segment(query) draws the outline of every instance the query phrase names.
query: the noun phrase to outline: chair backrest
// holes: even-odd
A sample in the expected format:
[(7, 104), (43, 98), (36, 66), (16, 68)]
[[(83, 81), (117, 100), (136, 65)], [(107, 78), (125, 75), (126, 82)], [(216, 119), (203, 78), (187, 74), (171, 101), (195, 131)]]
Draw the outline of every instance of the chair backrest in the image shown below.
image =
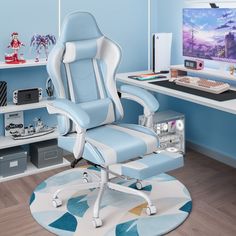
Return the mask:
[[(75, 12), (66, 16), (63, 24), (61, 34), (55, 46), (52, 50), (49, 55), (47, 67), (49, 75), (53, 82), (55, 89), (55, 94), (57, 98), (66, 98), (78, 104), (90, 114), (91, 123), (90, 128), (116, 121), (123, 117), (123, 109), (118, 96), (115, 81), (115, 76), (121, 57), (121, 51), (118, 45), (103, 35), (98, 27), (95, 19), (90, 13), (84, 12)], [(64, 135), (71, 131), (73, 126), (69, 120), (65, 117), (60, 116), (58, 120), (59, 124), (60, 133)]]

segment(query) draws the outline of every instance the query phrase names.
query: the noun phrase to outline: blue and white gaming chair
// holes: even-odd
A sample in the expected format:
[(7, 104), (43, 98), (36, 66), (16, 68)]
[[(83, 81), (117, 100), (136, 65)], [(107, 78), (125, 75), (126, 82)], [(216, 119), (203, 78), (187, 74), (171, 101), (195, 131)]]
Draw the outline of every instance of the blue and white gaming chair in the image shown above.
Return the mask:
[[(89, 162), (101, 167), (101, 176), (96, 182), (91, 182), (89, 177), (90, 173), (85, 173), (84, 178), (87, 182), (70, 187), (80, 190), (99, 188), (98, 196), (94, 206), (93, 222), (95, 227), (102, 226), (102, 221), (99, 217), (99, 207), (104, 190), (108, 188), (142, 197), (148, 204), (146, 212), (151, 215), (156, 213), (156, 207), (152, 203), (150, 199), (141, 189), (145, 184), (144, 180), (155, 175), (178, 168), (184, 165), (182, 155), (165, 152), (157, 153), (158, 143), (157, 137), (151, 129), (137, 125), (116, 123), (123, 118), (123, 109), (116, 88), (115, 76), (121, 57), (121, 51), (120, 47), (102, 34), (93, 16), (85, 12), (76, 12), (66, 16), (58, 42), (49, 55), (47, 68), (54, 85), (56, 93), (56, 98), (48, 107), (49, 114), (58, 114), (58, 124), (60, 135), (58, 139), (58, 145), (62, 148), (73, 153), (76, 160), (82, 157)], [(127, 99), (132, 99), (143, 105), (147, 123), (151, 124), (152, 115), (158, 110), (159, 104), (153, 95), (142, 89), (127, 85), (123, 85), (120, 89), (122, 96)], [(127, 187), (111, 182), (114, 176), (137, 179), (137, 189)], [(63, 204), (58, 195), (63, 189), (59, 189), (53, 196), (53, 205), (58, 207)]]

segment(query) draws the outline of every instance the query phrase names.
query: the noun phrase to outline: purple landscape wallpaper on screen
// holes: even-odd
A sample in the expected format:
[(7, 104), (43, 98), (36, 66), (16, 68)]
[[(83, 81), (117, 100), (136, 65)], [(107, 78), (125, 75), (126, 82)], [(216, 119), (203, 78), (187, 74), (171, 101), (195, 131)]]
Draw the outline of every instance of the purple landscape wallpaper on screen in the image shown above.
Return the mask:
[(221, 8), (215, 9), (208, 8), (202, 9), (194, 8), (196, 9), (183, 9), (183, 55), (189, 57), (200, 58), (204, 59), (221, 61), (233, 63), (236, 63), (236, 9)]

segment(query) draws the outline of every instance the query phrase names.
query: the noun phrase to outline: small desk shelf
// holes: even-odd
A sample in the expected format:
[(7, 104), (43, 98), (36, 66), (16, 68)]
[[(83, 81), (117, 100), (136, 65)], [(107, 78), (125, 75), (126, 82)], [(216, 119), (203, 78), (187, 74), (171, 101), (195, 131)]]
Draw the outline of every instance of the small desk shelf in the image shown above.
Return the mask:
[(201, 75), (210, 76), (219, 78), (229, 80), (235, 81), (236, 83), (236, 75), (230, 75), (230, 73), (225, 71), (222, 71), (218, 69), (205, 68), (202, 70), (197, 70), (189, 69), (185, 67), (183, 66), (185, 65), (175, 65), (171, 66), (171, 69), (175, 69), (180, 71), (191, 72), (189, 73), (194, 73), (200, 76)]

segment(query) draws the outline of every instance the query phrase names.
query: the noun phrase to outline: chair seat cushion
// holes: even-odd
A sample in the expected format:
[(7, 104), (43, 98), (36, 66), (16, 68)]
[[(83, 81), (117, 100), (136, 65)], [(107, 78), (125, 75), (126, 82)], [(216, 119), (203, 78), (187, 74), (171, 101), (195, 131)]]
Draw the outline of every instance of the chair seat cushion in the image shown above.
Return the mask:
[(139, 159), (122, 164), (115, 164), (110, 166), (110, 170), (120, 175), (129, 176), (127, 177), (134, 178), (140, 180), (146, 179), (160, 174), (166, 172), (182, 167), (183, 167), (184, 163), (183, 156), (182, 154), (169, 152), (165, 151), (163, 151), (159, 153), (154, 153), (144, 156)]
[(126, 161), (136, 157), (154, 152), (157, 148), (157, 138), (153, 136), (131, 129), (117, 125), (107, 125), (98, 128), (92, 129), (87, 132), (86, 140), (95, 147), (101, 154), (104, 159), (106, 164), (108, 164)]
[[(100, 157), (91, 157), (91, 151), (85, 150), (89, 146), (85, 144), (85, 148), (83, 155), (83, 157), (88, 160), (94, 162), (98, 164), (108, 165), (122, 162), (148, 154), (152, 153), (157, 150), (158, 145), (158, 141), (156, 136), (150, 134), (139, 131), (139, 127), (137, 124), (137, 131), (133, 125), (132, 128), (124, 127), (120, 125), (111, 124), (102, 126), (88, 130), (86, 136), (86, 142), (90, 144), (94, 149), (93, 156), (95, 152)], [(73, 145), (75, 141), (76, 135), (71, 136), (59, 138), (58, 142), (59, 146), (69, 151), (73, 151)], [(102, 160), (98, 163), (98, 159)], [(146, 130), (149, 131), (149, 129)]]

